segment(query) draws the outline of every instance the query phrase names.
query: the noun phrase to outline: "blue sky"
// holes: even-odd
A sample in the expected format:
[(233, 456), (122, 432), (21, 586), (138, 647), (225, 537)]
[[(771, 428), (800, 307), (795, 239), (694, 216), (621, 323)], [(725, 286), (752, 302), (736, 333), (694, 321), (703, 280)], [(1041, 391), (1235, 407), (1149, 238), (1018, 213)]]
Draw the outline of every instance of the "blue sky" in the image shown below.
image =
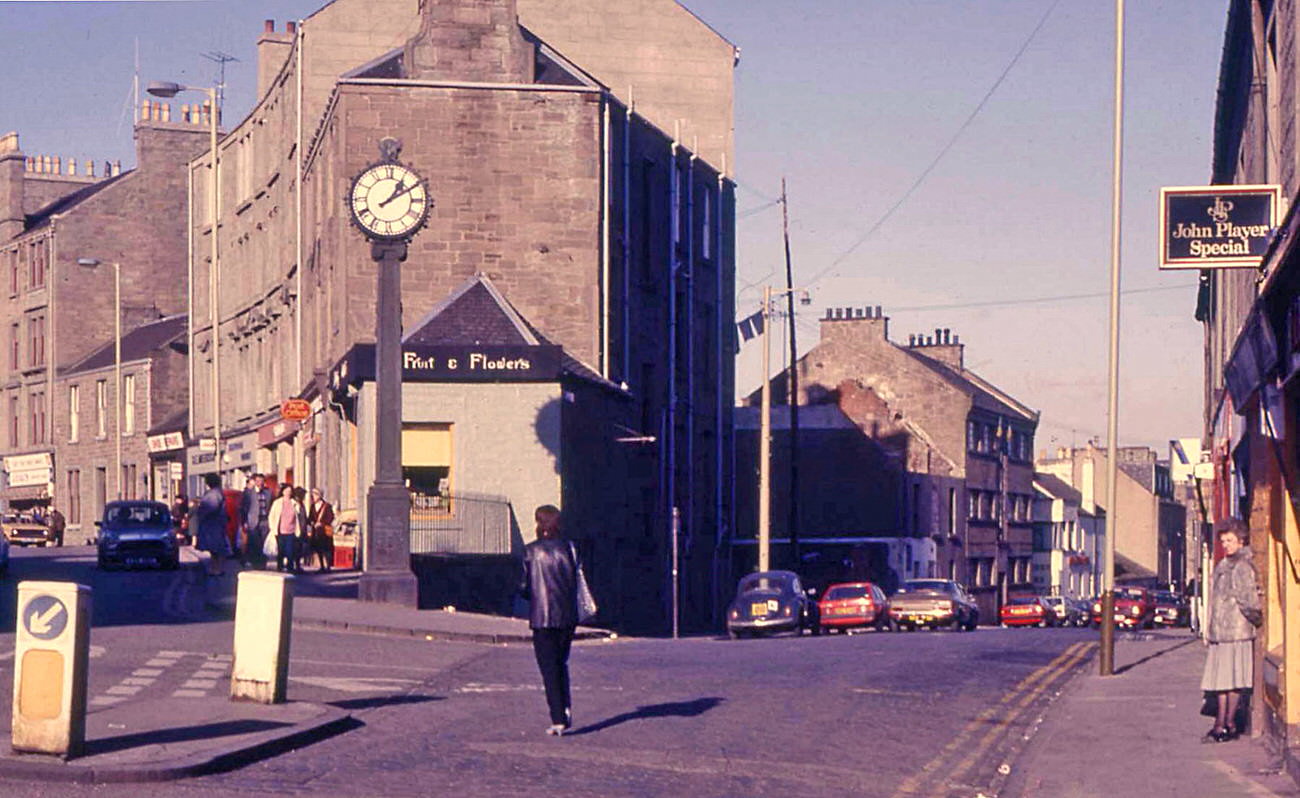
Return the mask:
[[(1075, 444), (1105, 433), (1107, 303), (1104, 298), (1021, 302), (1108, 291), (1113, 7), (1110, 2), (1027, 0), (687, 0), (684, 4), (742, 49), (735, 77), (740, 309), (756, 309), (763, 281), (783, 282), (779, 208), (769, 204), (788, 179), (796, 284), (810, 284), (814, 302), (799, 317), (801, 350), (816, 343), (818, 314), (828, 305), (882, 305), (895, 340), (936, 327), (952, 328), (967, 345), (967, 365), (1043, 414), (1037, 448)], [(1127, 21), (1124, 265), (1123, 303), (1121, 437), (1163, 448), (1169, 438), (1200, 434), (1201, 330), (1193, 318), (1194, 276), (1156, 271), (1156, 195), (1161, 185), (1198, 185), (1208, 179), (1214, 98), (1226, 0), (1130, 0)], [(254, 47), (264, 19), (305, 18), (320, 0), (194, 0), (187, 2), (0, 2), (0, 35), (6, 56), (6, 80), (0, 83), (0, 131), (19, 130), (25, 152), (132, 162), (130, 95), (138, 39), (141, 79), (210, 84), (216, 66), (200, 54), (220, 50), (241, 59), (228, 65), (227, 122), (236, 121), (252, 106), (256, 67)], [(907, 191), (968, 118), (1050, 7), (1051, 13), (1018, 62), (938, 165), (878, 231), (863, 237)], [(758, 384), (757, 346), (749, 345), (739, 359), (741, 389)]]

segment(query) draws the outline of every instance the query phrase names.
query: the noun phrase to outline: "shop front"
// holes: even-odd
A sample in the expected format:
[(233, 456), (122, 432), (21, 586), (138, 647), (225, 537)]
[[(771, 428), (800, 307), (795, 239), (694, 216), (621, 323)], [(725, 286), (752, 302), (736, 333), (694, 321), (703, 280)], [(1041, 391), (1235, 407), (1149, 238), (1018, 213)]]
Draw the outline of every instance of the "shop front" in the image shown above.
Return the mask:
[(150, 464), (149, 498), (170, 505), (179, 497), (185, 494), (185, 448), (184, 433), (180, 431), (172, 431), (150, 435), (147, 439), (147, 447)]
[(38, 452), (3, 457), (5, 480), (2, 497), (8, 512), (33, 517), (42, 517), (47, 514), (53, 499), (53, 454), (49, 452)]

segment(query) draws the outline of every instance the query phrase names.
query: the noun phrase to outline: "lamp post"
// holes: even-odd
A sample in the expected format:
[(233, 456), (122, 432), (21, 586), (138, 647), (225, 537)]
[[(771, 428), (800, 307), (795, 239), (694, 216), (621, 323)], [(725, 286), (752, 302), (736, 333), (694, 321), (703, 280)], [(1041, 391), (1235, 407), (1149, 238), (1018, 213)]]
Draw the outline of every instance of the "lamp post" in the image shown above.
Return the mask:
[(120, 262), (104, 262), (95, 258), (77, 258), (77, 265), (94, 269), (102, 264), (112, 266), (114, 275), (114, 347), (115, 351), (114, 364), (114, 420), (115, 453), (117, 500), (125, 499), (122, 457), (122, 358), (121, 299)]
[(218, 104), (218, 90), (214, 87), (196, 87), (170, 82), (151, 82), (146, 90), (149, 94), (169, 99), (183, 91), (196, 91), (206, 93), (209, 98), (209, 131), (211, 167), (211, 178), (209, 186), (209, 213), (211, 244), (211, 266), (209, 270), (209, 312), (213, 357), (211, 377), (211, 390), (213, 406), (213, 425), (214, 455), (217, 473), (220, 478), (222, 469), (221, 425), (220, 420), (220, 352), (218, 284), (220, 272), (218, 233), (220, 213), (218, 123), (220, 112)]

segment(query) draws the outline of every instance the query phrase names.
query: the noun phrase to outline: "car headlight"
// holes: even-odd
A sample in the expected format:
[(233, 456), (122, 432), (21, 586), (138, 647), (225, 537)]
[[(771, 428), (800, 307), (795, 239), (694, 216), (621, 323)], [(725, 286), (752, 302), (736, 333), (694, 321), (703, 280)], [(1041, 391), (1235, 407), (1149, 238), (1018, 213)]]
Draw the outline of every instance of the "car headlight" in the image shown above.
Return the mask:
[(1099, 613), (1102, 611), (1102, 607), (1100, 603), (1094, 603), (1093, 608), (1093, 612)]
[(792, 608), (790, 605), (786, 605), (783, 610), (782, 615), (789, 618), (792, 614)]
[(1135, 605), (1130, 608), (1130, 614), (1136, 616), (1140, 614), (1141, 610), (1139, 606)]
[(735, 620), (739, 618), (739, 611), (733, 608), (730, 613), (731, 619)]

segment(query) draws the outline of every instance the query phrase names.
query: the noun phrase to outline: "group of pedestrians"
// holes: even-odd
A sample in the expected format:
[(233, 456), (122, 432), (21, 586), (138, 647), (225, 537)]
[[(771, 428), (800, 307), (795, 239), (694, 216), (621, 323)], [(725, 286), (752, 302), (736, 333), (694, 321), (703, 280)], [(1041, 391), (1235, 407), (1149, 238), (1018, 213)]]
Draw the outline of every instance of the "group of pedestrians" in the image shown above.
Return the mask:
[(334, 511), (320, 488), (312, 488), (309, 501), (307, 491), (287, 483), (280, 485), (278, 496), (273, 496), (264, 474), (254, 474), (249, 477), (239, 500), (232, 541), (227, 531), (229, 521), (224, 493), (217, 474), (205, 475), (206, 490), (197, 503), (190, 527), (194, 532), (195, 547), (209, 553), (209, 574), (222, 574), (224, 559), (237, 556), (244, 568), (264, 569), (273, 558), (278, 571), (299, 573), (316, 558), (319, 572), (332, 570)]

